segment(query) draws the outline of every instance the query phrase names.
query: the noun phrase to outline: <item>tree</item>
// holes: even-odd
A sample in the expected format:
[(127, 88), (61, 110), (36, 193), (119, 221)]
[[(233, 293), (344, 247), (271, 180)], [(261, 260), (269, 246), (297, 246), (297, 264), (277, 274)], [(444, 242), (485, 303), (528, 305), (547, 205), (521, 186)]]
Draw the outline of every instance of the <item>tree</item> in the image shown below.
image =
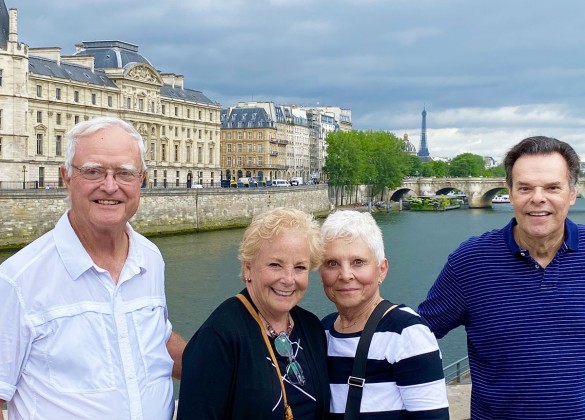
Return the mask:
[(473, 176), (475, 177), (483, 175), (484, 167), (484, 161), (481, 156), (470, 153), (464, 153), (459, 155), (452, 159), (449, 165), (449, 175), (459, 177)]

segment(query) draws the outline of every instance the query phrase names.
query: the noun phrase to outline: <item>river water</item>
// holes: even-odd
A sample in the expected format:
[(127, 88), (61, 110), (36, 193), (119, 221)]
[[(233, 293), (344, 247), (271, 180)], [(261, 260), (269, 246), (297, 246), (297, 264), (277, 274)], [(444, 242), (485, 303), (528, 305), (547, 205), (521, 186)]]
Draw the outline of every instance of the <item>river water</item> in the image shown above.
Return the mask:
[[(382, 287), (382, 296), (393, 302), (405, 304), (415, 309), (425, 296), (449, 254), (465, 239), (505, 225), (513, 215), (511, 204), (496, 204), (490, 209), (459, 209), (442, 212), (375, 212), (374, 216), (381, 227), (384, 235), (386, 253), (390, 266), (389, 273)], [(188, 339), (219, 303), (238, 292), (244, 286), (239, 277), (240, 266), (237, 256), (239, 243), (243, 234), (243, 228), (220, 231), (150, 238), (159, 246), (166, 262), (166, 282), (168, 306), (174, 330)], [(335, 306), (325, 297), (317, 272), (311, 274), (310, 287), (300, 305), (321, 317), (333, 311)], [(443, 356), (444, 366), (466, 356), (465, 331), (460, 327), (439, 341)], [(585, 224), (585, 199), (579, 199), (571, 209), (569, 217), (577, 223)], [(0, 263), (15, 251), (3, 251), (0, 255)]]

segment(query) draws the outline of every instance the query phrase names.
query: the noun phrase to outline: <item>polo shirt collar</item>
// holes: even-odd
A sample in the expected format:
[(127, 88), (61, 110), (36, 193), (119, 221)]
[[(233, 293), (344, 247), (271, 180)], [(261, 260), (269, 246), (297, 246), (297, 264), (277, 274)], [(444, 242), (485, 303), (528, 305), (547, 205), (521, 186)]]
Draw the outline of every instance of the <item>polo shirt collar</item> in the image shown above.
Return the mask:
[[(564, 242), (567, 248), (567, 251), (577, 251), (579, 248), (579, 239), (578, 226), (568, 218), (565, 221), (565, 238)], [(504, 227), (504, 236), (508, 247), (514, 254), (518, 254), (522, 251), (516, 242), (515, 242), (513, 234), (513, 229), (517, 222), (515, 218), (512, 218), (510, 222)]]

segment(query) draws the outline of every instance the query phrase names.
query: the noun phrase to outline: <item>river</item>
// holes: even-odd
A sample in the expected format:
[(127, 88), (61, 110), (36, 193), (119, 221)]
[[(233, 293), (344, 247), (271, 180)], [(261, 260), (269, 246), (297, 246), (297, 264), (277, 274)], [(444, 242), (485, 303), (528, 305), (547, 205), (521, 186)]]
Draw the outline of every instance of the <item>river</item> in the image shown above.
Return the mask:
[[(386, 280), (382, 285), (382, 296), (396, 303), (403, 303), (415, 309), (423, 299), (450, 253), (465, 239), (505, 225), (513, 215), (511, 204), (496, 204), (490, 209), (459, 209), (442, 212), (379, 212), (374, 215), (384, 234), (386, 252), (390, 267)], [(151, 238), (159, 247), (166, 261), (166, 276), (167, 298), (170, 316), (175, 330), (188, 339), (218, 304), (244, 287), (239, 275), (240, 266), (237, 257), (238, 247), (243, 233), (243, 229), (219, 231)], [(311, 274), (310, 287), (300, 305), (321, 317), (333, 311), (335, 306), (324, 296), (317, 272)], [(467, 355), (464, 330), (460, 327), (439, 341), (445, 366)], [(575, 222), (585, 225), (585, 199), (578, 199), (569, 216)], [(0, 255), (0, 263), (15, 251), (2, 251)]]

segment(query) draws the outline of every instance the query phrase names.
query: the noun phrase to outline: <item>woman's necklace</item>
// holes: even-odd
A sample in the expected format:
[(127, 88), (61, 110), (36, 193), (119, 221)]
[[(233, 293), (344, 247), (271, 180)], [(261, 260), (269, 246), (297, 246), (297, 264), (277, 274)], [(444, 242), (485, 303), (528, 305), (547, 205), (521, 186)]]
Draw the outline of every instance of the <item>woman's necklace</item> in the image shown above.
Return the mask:
[(374, 306), (369, 307), (363, 312), (357, 316), (356, 320), (352, 322), (345, 326), (343, 326), (342, 321), (342, 317), (343, 316), (339, 315), (339, 325), (341, 330), (346, 330), (358, 324), (358, 322), (362, 321), (364, 319), (368, 319), (370, 315), (381, 300), (377, 300), (373, 305)]
[[(269, 334), (272, 338), (276, 338), (279, 335), (274, 329), (264, 316), (262, 316), (266, 322), (266, 328)], [(290, 314), (286, 317), (288, 317), (288, 324), (286, 334), (288, 336), (290, 336), (293, 327), (291, 317), (290, 319)]]

